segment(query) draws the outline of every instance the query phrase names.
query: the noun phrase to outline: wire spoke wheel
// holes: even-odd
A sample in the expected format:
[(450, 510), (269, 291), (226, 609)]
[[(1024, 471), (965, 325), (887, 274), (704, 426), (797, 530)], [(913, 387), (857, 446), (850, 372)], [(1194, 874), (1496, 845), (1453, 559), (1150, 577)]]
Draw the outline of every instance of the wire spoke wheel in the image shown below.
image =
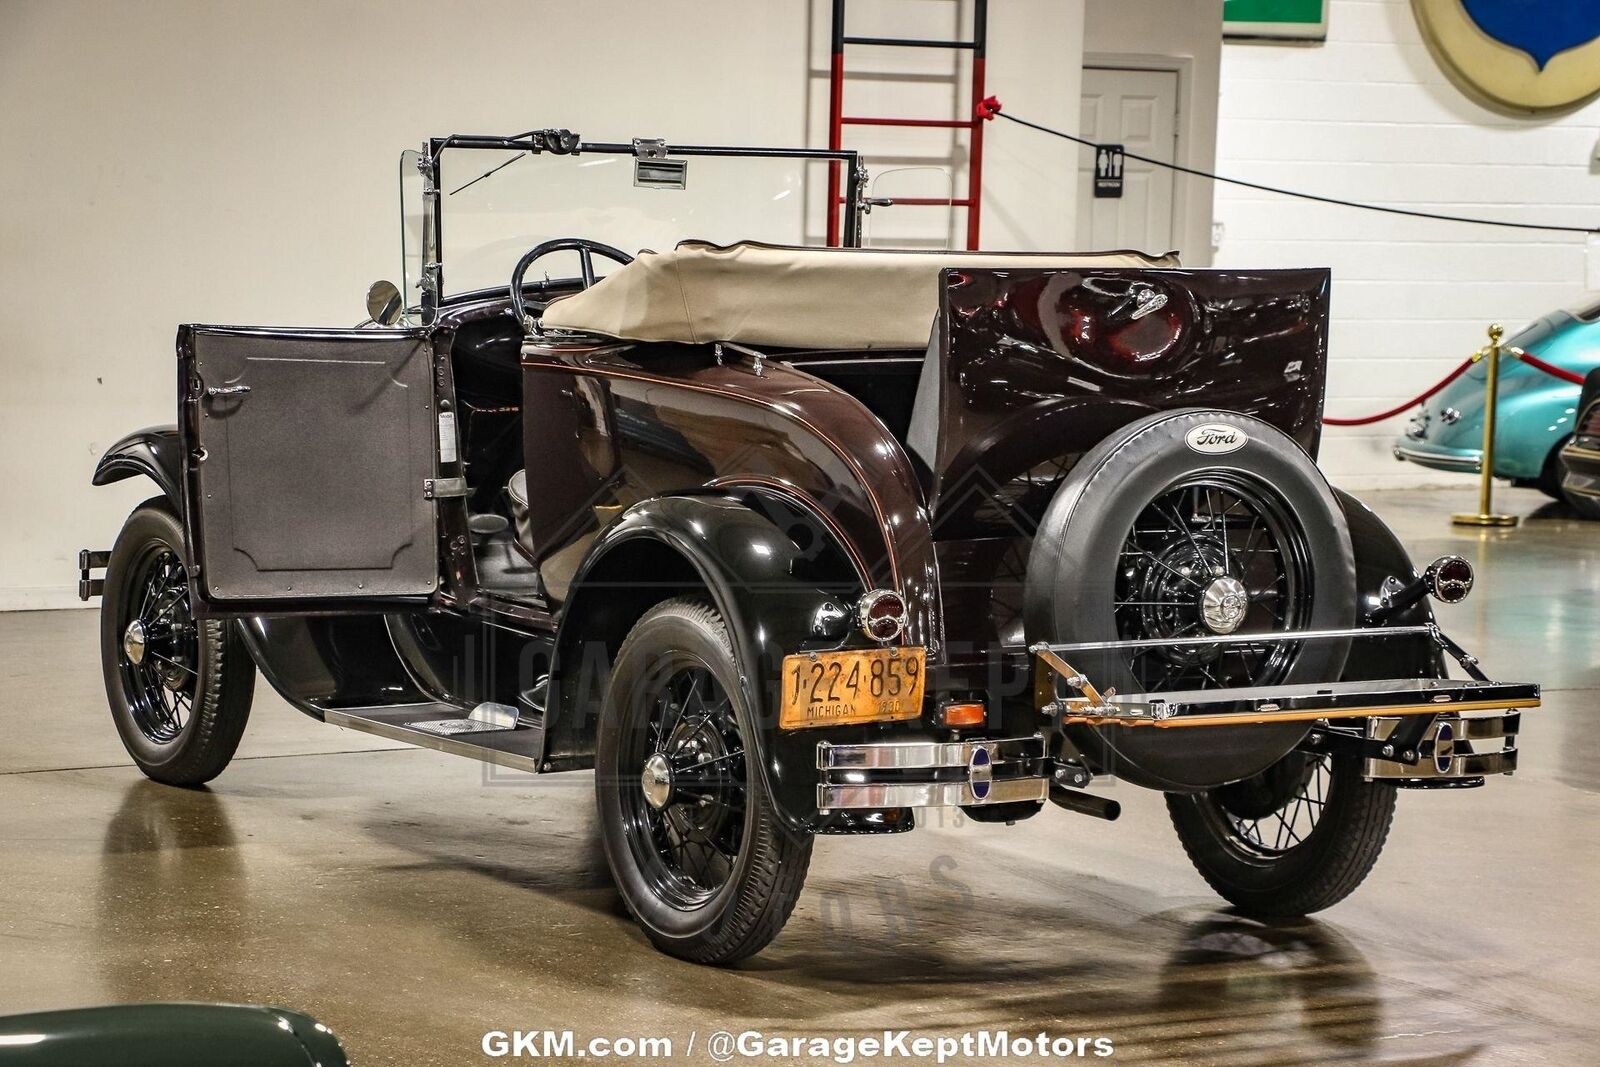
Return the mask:
[(172, 548), (155, 543), (136, 563), (132, 587), (136, 591), (125, 619), (119, 666), (135, 724), (152, 743), (167, 744), (179, 737), (193, 717), (200, 663), (197, 628), (189, 607), (187, 570)]
[(744, 840), (747, 791), (745, 748), (731, 700), (703, 661), (681, 654), (672, 654), (637, 698), (646, 711), (622, 745), (622, 768), (639, 767), (637, 780), (623, 783), (625, 814), (636, 859), (655, 893), (680, 908), (697, 908), (729, 881)]
[[(1230, 472), (1206, 471), (1180, 479), (1149, 502), (1130, 527), (1120, 549), (1113, 605), (1118, 638), (1130, 640), (1223, 636), (1300, 628), (1310, 616), (1312, 583), (1306, 535), (1281, 497), (1256, 480)], [(1284, 643), (1149, 647), (1134, 651), (1129, 669), (1146, 692), (1251, 686), (1275, 683), (1285, 676), (1298, 650)]]

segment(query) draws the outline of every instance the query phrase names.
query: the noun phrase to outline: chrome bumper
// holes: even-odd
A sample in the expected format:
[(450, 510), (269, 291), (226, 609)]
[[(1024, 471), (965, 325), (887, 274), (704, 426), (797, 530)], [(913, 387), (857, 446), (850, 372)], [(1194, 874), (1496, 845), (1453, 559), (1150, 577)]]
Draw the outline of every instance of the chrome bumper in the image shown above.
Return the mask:
[(819, 811), (985, 805), (1046, 800), (1049, 784), (1044, 768), (1044, 743), (1041, 736), (1024, 738), (946, 742), (917, 741), (848, 745), (819, 743), (817, 750), (817, 804)]
[[(1415, 765), (1376, 759), (1367, 759), (1364, 773), (1367, 778), (1428, 784), (1514, 773), (1517, 765), (1516, 737), (1520, 726), (1520, 714), (1512, 712), (1492, 715), (1440, 716), (1429, 729), (1418, 747), (1418, 759)], [(1369, 719), (1368, 737), (1380, 740), (1388, 738), (1401, 721), (1397, 716)]]
[(1394, 457), (1398, 460), (1410, 462), (1434, 469), (1467, 473), (1478, 473), (1481, 465), (1481, 450), (1472, 450), (1464, 452), (1457, 452), (1434, 449), (1411, 447), (1405, 444), (1396, 444), (1393, 450)]

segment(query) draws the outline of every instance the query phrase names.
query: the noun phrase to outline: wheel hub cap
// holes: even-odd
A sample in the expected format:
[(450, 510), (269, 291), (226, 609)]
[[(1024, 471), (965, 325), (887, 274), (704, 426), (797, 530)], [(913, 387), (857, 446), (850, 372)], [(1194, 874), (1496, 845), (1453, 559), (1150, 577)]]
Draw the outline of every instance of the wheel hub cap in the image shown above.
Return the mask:
[(144, 624), (139, 620), (135, 620), (130, 623), (125, 631), (122, 644), (124, 654), (131, 663), (137, 666), (142, 664), (148, 644), (148, 636)]
[(1224, 575), (1213, 580), (1202, 592), (1200, 600), (1200, 611), (1204, 623), (1214, 634), (1223, 635), (1232, 633), (1242, 624), (1249, 607), (1249, 597), (1244, 585), (1235, 577)]
[(641, 784), (646, 801), (656, 810), (664, 808), (671, 796), (673, 780), (671, 765), (666, 756), (660, 753), (655, 753), (646, 760), (641, 777)]

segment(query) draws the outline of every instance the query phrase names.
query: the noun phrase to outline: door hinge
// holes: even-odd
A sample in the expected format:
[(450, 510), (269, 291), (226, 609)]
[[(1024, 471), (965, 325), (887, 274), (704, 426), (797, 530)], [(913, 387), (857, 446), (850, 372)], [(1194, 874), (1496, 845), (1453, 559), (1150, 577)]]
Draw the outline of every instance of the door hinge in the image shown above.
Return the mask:
[(439, 499), (461, 497), (468, 496), (469, 490), (466, 479), (462, 477), (452, 477), (450, 478), (425, 479), (423, 485), (423, 491), (425, 499)]

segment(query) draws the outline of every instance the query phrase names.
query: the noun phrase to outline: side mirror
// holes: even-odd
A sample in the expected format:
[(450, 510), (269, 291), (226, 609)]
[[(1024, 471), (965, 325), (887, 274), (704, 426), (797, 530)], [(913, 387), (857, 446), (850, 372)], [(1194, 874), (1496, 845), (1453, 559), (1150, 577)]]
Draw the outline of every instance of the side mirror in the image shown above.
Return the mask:
[(379, 325), (390, 326), (399, 321), (404, 310), (404, 306), (400, 290), (393, 282), (386, 280), (378, 280), (370, 286), (366, 296), (366, 308), (370, 319)]

